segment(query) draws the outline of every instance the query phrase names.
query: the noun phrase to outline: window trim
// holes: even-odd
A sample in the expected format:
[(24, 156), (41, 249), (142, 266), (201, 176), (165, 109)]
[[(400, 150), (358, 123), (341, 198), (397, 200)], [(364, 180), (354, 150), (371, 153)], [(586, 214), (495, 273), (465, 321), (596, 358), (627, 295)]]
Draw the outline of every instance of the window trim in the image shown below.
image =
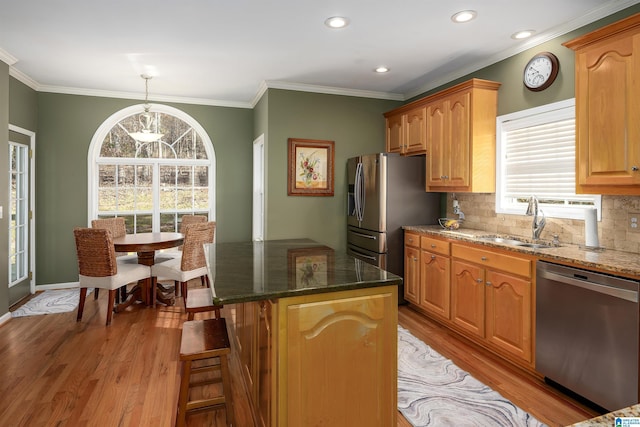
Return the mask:
[[(563, 115), (568, 116), (568, 109), (571, 108), (575, 118), (575, 98), (565, 100), (507, 114), (497, 117), (496, 122), (496, 188), (495, 209), (497, 214), (510, 214), (525, 215), (527, 203), (507, 203), (503, 197), (504, 191), (502, 178), (505, 174), (505, 163), (503, 159), (503, 144), (506, 124), (515, 120), (522, 121), (523, 127), (535, 125), (549, 121), (544, 119), (551, 116), (555, 119), (562, 119)], [(584, 207), (559, 207), (541, 203), (540, 207), (547, 217), (567, 219), (573, 219), (584, 220)], [(587, 197), (593, 197), (598, 219), (601, 220), (602, 202), (602, 195), (583, 195)]]
[[(98, 128), (92, 138), (88, 151), (87, 159), (88, 199), (88, 211), (87, 226), (91, 225), (91, 220), (96, 218), (97, 214), (98, 198), (97, 184), (99, 169), (96, 160), (99, 156), (104, 139), (110, 130), (118, 123), (129, 116), (141, 113), (144, 109), (144, 104), (137, 104), (120, 110), (108, 117)], [(179, 109), (163, 104), (150, 104), (150, 111), (172, 115), (182, 120), (192, 127), (201, 137), (208, 158), (206, 162), (209, 168), (209, 206), (208, 217), (210, 221), (216, 221), (215, 215), (216, 209), (215, 187), (216, 167), (216, 160), (214, 146), (207, 132), (194, 118)], [(173, 159), (114, 159), (113, 163), (140, 164), (155, 162), (159, 160), (164, 164), (171, 164)], [(193, 160), (193, 162), (205, 162), (204, 160)]]

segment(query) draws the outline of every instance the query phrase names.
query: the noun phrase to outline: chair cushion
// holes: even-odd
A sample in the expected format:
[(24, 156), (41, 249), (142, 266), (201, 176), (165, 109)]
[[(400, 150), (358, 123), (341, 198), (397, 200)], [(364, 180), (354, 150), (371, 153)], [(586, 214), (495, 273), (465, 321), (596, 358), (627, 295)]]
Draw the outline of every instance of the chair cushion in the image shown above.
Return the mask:
[(150, 268), (144, 265), (131, 263), (124, 261), (126, 262), (118, 262), (117, 267), (117, 274), (112, 276), (100, 277), (94, 277), (79, 275), (80, 288), (89, 287), (93, 287), (105, 289), (117, 289), (127, 284), (146, 279), (150, 277)]
[(181, 270), (181, 258), (176, 258), (163, 262), (154, 264), (151, 268), (151, 275), (155, 277), (182, 282), (184, 282), (207, 274), (207, 268), (203, 267), (192, 270), (184, 271)]

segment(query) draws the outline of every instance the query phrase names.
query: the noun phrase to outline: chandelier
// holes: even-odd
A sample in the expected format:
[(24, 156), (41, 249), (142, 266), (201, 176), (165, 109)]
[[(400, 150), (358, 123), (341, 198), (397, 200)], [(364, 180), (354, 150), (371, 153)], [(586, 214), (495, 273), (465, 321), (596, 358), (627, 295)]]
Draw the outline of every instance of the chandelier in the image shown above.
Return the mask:
[(143, 74), (141, 76), (145, 81), (145, 97), (144, 112), (139, 115), (138, 118), (141, 128), (139, 132), (130, 132), (129, 135), (138, 142), (145, 143), (158, 141), (164, 134), (153, 132), (152, 128), (154, 128), (156, 120), (154, 116), (150, 111), (150, 105), (148, 102), (148, 86), (149, 80), (153, 77)]

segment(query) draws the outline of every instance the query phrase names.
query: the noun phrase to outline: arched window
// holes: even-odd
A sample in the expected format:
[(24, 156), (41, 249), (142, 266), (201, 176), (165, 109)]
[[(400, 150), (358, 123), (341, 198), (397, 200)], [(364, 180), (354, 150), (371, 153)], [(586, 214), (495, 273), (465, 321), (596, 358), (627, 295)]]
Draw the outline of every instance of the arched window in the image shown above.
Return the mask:
[(152, 104), (150, 111), (156, 120), (157, 132), (164, 134), (157, 142), (142, 143), (133, 139), (128, 133), (137, 131), (139, 127), (138, 118), (143, 109), (142, 105), (131, 106), (113, 114), (98, 128), (91, 142), (88, 155), (89, 221), (96, 218), (125, 217), (128, 233), (178, 230), (181, 216), (187, 214), (206, 214), (210, 220), (215, 220), (215, 155), (212, 143), (205, 131), (193, 118), (180, 110), (166, 105)]

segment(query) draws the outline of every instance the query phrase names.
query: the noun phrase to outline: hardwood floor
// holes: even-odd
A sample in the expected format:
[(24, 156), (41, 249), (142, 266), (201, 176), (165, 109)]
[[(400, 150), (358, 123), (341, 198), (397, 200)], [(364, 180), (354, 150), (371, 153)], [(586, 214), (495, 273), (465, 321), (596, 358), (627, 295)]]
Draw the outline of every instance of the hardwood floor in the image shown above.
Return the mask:
[[(122, 313), (115, 313), (111, 326), (105, 327), (107, 293), (102, 293), (97, 302), (88, 297), (82, 322), (75, 322), (76, 312), (52, 315), (15, 318), (0, 327), (0, 365), (3, 371), (0, 386), (0, 425), (17, 426), (174, 426), (179, 378), (178, 354), (182, 323), (186, 320), (181, 298), (173, 307), (146, 308), (141, 306), (132, 306)], [(565, 425), (597, 415), (550, 388), (540, 381), (506, 365), (475, 346), (456, 338), (446, 330), (403, 305), (399, 315), (400, 324), (457, 364), (519, 406), (550, 426)], [(235, 420), (238, 427), (253, 426), (244, 388), (240, 382), (240, 369), (236, 358), (230, 357)], [(226, 426), (224, 410), (192, 414), (188, 419), (188, 426)], [(411, 425), (399, 414), (397, 426), (407, 427)], [(197, 314), (196, 318), (206, 318), (209, 314)], [(193, 281), (189, 286), (200, 286), (199, 281)]]

